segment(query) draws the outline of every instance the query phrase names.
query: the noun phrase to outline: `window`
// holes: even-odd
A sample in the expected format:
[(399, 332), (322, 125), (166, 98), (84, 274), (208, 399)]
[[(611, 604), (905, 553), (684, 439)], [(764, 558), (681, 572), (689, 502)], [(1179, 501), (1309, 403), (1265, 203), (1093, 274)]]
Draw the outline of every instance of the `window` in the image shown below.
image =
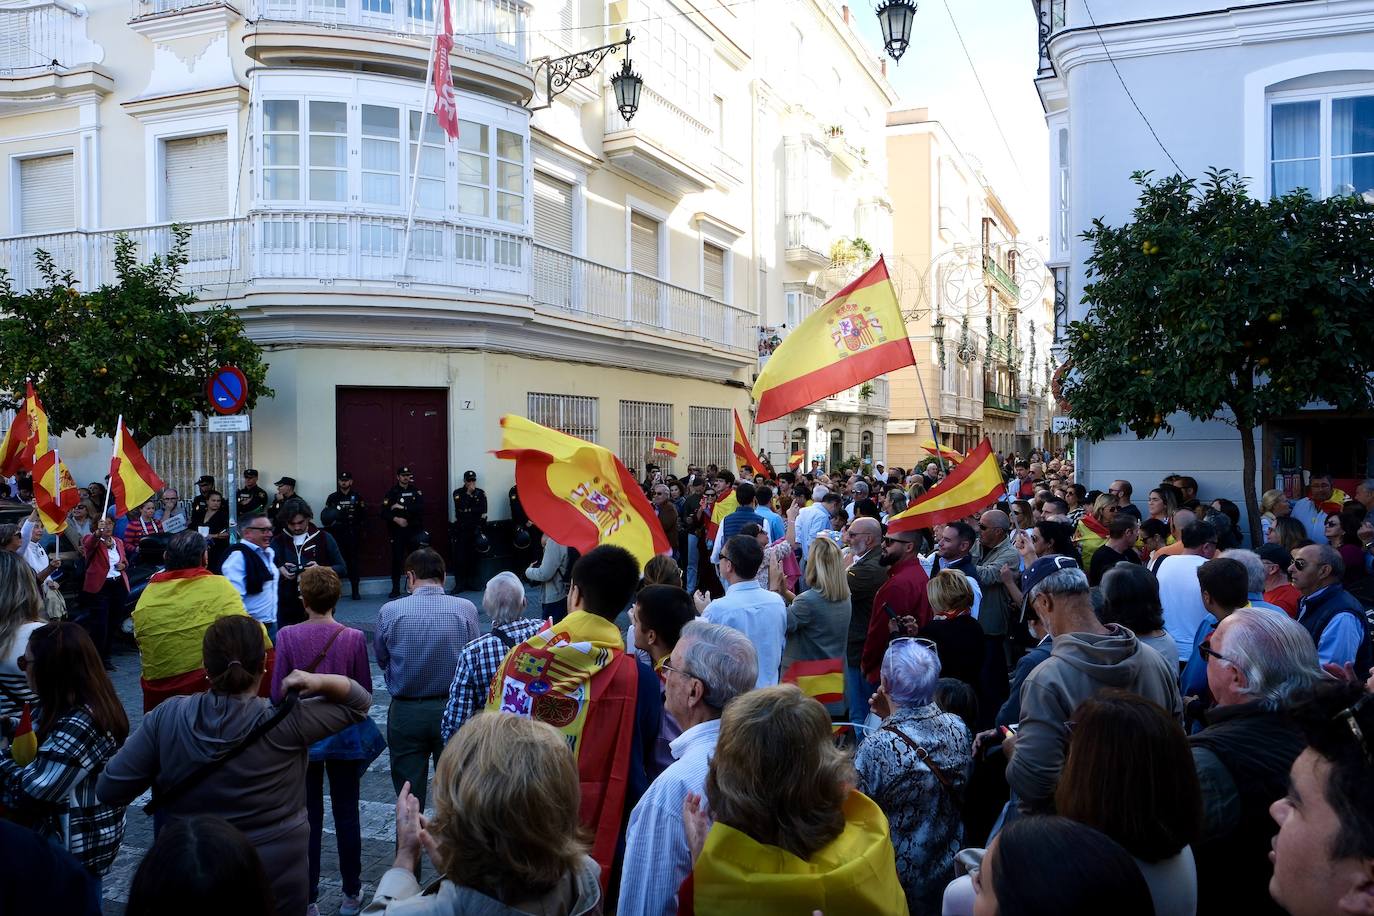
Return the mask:
[[(464, 120), (460, 124), (458, 147), (459, 212), (467, 215), (492, 217), (507, 222), (524, 223), (524, 142), (521, 135), (497, 128), (493, 130), (486, 125)], [(492, 149), (493, 132), (495, 143)]]
[(342, 202), (347, 199), (348, 177), (347, 173), (348, 143), (347, 104), (343, 102), (310, 101), (309, 105), (308, 146), (309, 152), (308, 199), (312, 201)]
[(534, 176), (534, 238), (537, 243), (550, 246), (571, 253), (574, 248), (573, 205), (574, 185), (538, 172)]
[(707, 464), (715, 464), (723, 468), (734, 468), (731, 460), (733, 437), (731, 411), (727, 408), (699, 407), (694, 406), (689, 409), (689, 445), (691, 462), (704, 468)]
[(1300, 187), (1306, 188), (1316, 197), (1355, 194), (1374, 199), (1374, 90), (1363, 93), (1327, 93), (1314, 97), (1309, 93), (1282, 94), (1271, 101), (1269, 143), (1270, 193), (1277, 196)]
[(299, 167), (300, 163), (299, 114), (300, 103), (296, 101), (271, 100), (264, 102), (263, 112), (263, 195), (265, 200), (298, 200), (300, 196)]
[(73, 155), (69, 153), (22, 159), (19, 163), (19, 231), (26, 233), (65, 231), (75, 227), (76, 219)]
[(861, 434), (860, 458), (865, 468), (871, 470), (871, 467), (874, 455), (873, 451), (874, 439), (873, 432), (865, 430)]
[(364, 104), (361, 108), (362, 160), (362, 199), (364, 203), (398, 206), (402, 203), (400, 121), (400, 109)]
[(829, 470), (833, 472), (836, 469), (844, 462), (844, 433), (842, 429), (835, 428), (830, 431)]
[(651, 454), (655, 438), (661, 436), (673, 439), (673, 406), (669, 403), (620, 400), (619, 405), (620, 430), (619, 435), (619, 457), (629, 467), (643, 469), (648, 462), (671, 467), (673, 460), (664, 456), (655, 456)]
[(715, 140), (717, 148), (724, 148), (725, 144), (724, 138), (725, 130), (725, 106), (723, 98), (716, 94), (712, 99), (712, 117), (711, 124), (715, 132)]
[(630, 243), (630, 270), (652, 277), (660, 277), (659, 244), (660, 224), (657, 220), (638, 212), (632, 212), (630, 223), (631, 238)]
[(165, 140), (163, 144), (163, 182), (164, 194), (162, 218), (169, 221), (181, 222), (221, 218), (228, 214), (227, 182), (228, 144), (225, 132), (198, 136)]
[(726, 273), (726, 251), (719, 246), (709, 243), (703, 243), (703, 292), (712, 299), (719, 301), (725, 301)]
[[(636, 27), (636, 39), (645, 43), (635, 54), (635, 63), (643, 68), (644, 85), (681, 108), (700, 123), (709, 123), (710, 55), (703, 51), (703, 43), (710, 40), (686, 19), (677, 21), (661, 15)], [(691, 30), (690, 34), (678, 29)]]
[(1069, 194), (1070, 166), (1069, 133), (1067, 128), (1060, 128), (1056, 133), (1057, 153), (1054, 216), (1053, 220), (1054, 242), (1054, 253), (1060, 257), (1067, 257), (1070, 245), (1069, 228)]
[(589, 442), (596, 442), (598, 434), (599, 400), (594, 397), (538, 393), (530, 392), (527, 396), (528, 418), (535, 422)]
[[(794, 428), (791, 432), (789, 439), (789, 464), (792, 455), (799, 451), (805, 455), (808, 451), (809, 434), (807, 428)], [(805, 458), (803, 458), (803, 465), (805, 465)]]
[(785, 295), (786, 305), (786, 324), (789, 329), (794, 329), (814, 312), (816, 305), (816, 296), (807, 293), (798, 291), (787, 291)]
[[(421, 111), (411, 110), (408, 114), (409, 132), (406, 162), (407, 175), (414, 167), (418, 143), (421, 147), (415, 194), (417, 209), (444, 212), (447, 207), (445, 181), (447, 173), (445, 136), (436, 119), (432, 117), (424, 118)], [(424, 135), (422, 141), (420, 135), (420, 124), (424, 121)]]

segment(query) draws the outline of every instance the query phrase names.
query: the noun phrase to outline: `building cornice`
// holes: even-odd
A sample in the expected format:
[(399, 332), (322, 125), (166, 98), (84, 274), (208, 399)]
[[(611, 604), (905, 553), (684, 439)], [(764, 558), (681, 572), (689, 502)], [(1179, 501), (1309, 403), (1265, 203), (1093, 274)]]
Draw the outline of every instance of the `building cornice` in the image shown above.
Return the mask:
[(141, 98), (122, 102), (121, 107), (133, 117), (149, 122), (169, 117), (178, 117), (186, 112), (209, 113), (220, 111), (238, 111), (249, 102), (249, 92), (246, 86), (231, 85), (218, 88), (193, 91), (168, 95)]

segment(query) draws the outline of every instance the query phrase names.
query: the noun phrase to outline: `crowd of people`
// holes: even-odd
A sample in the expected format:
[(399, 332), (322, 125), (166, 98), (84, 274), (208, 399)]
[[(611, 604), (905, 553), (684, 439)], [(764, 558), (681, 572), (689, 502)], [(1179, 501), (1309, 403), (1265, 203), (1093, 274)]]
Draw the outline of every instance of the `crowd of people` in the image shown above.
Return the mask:
[[(941, 482), (942, 462), (862, 473), (787, 472), (744, 479), (712, 465), (675, 477), (647, 467), (642, 485), (674, 550), (642, 566), (624, 549), (604, 544), (581, 554), (541, 534), (518, 570), (498, 573), (481, 590), (487, 633), (472, 602), (445, 590), (452, 566), (433, 547), (403, 539), (402, 576), (369, 637), (333, 619), (353, 566), (295, 493), (239, 520), (238, 541), (222, 552), (200, 524), (162, 533), (160, 569), (141, 591), (132, 618), (141, 660), (144, 718), (131, 732), (96, 628), (46, 616), (43, 584), (54, 570), (0, 531), (0, 676), (0, 718), (9, 746), (0, 758), (2, 906), (65, 901), (66, 912), (98, 912), (100, 884), (119, 850), (128, 806), (149, 788), (157, 839), (130, 886), (128, 914), (162, 914), (214, 899), (225, 912), (317, 914), (327, 785), (344, 895), (340, 913), (830, 913), (1007, 914), (1374, 913), (1374, 516), (1374, 480), (1360, 483), (1349, 501), (1319, 474), (1301, 500), (1264, 494), (1263, 542), (1248, 550), (1240, 510), (1225, 498), (1206, 502), (1188, 476), (1162, 480), (1139, 507), (1129, 480), (1088, 491), (1061, 455), (1007, 459), (1007, 486), (975, 511), (923, 530), (890, 530), (888, 521)], [(387, 747), (396, 802), (396, 859), (382, 876), (362, 875), (358, 802), (361, 773)], [(96, 508), (82, 590), (119, 601), (129, 551), (145, 548)], [(373, 721), (371, 651), (389, 694), (384, 733)], [(486, 516), (468, 480), (464, 502)], [(422, 858), (438, 877), (420, 884)]]

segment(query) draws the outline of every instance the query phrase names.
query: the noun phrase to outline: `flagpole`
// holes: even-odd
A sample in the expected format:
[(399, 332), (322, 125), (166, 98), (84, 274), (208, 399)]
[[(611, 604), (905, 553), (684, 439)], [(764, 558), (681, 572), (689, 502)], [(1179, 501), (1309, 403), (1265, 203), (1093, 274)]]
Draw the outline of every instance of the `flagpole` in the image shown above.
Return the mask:
[[(118, 453), (120, 437), (123, 429), (122, 422), (122, 415), (120, 415), (117, 421), (117, 425), (114, 438), (114, 445), (112, 449), (111, 460), (111, 472), (105, 490), (105, 502), (102, 508), (101, 517), (104, 518), (107, 514), (111, 495), (113, 487), (114, 470), (113, 463)], [(97, 520), (97, 528), (99, 520)]]
[(938, 430), (937, 424), (932, 414), (924, 386), (923, 375), (918, 366), (917, 376), (920, 393), (930, 426), (934, 443), (936, 447), (936, 457), (940, 464), (942, 476), (947, 474), (948, 470), (943, 453), (943, 448)]
[[(418, 185), (418, 170), (423, 149), (426, 122), (431, 113), (428, 97), (433, 84), (434, 72), (434, 59), (437, 46), (439, 12), (444, 8), (439, 0), (435, 0), (434, 30), (427, 65), (425, 87), (422, 99), (421, 117), (416, 140), (416, 151), (413, 164), (406, 225), (403, 240), (403, 254), (400, 275), (406, 275), (409, 259)], [(447, 151), (448, 138), (446, 134), (445, 139), (445, 150)], [(406, 129), (408, 133), (408, 118)]]

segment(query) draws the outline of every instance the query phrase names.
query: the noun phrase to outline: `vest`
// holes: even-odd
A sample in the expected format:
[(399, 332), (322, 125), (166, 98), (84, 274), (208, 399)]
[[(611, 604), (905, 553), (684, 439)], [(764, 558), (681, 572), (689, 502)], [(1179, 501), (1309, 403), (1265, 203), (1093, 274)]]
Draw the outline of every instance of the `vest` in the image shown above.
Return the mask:
[(1307, 599), (1301, 606), (1299, 622), (1309, 633), (1317, 646), (1325, 629), (1340, 613), (1352, 613), (1360, 623), (1364, 634), (1354, 660), (1356, 674), (1362, 679), (1374, 663), (1374, 644), (1371, 640), (1369, 621), (1357, 600), (1341, 584), (1333, 584), (1322, 594), (1313, 599)]
[(257, 594), (261, 593), (265, 584), (271, 577), (270, 571), (266, 567), (266, 563), (259, 554), (243, 543), (239, 543), (232, 546), (226, 554), (226, 559), (229, 554), (237, 552), (245, 554), (245, 584), (248, 594)]

